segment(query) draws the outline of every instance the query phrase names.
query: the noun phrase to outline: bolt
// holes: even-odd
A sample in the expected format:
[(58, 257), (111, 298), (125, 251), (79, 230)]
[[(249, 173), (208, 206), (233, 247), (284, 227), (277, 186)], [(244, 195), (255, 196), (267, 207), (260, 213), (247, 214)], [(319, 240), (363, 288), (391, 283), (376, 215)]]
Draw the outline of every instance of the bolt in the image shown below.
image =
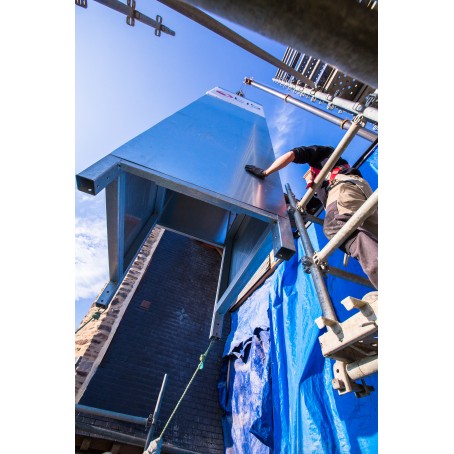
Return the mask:
[(339, 391), (345, 390), (345, 386), (344, 382), (340, 379), (334, 378), (332, 381), (332, 385), (335, 390), (341, 390)]

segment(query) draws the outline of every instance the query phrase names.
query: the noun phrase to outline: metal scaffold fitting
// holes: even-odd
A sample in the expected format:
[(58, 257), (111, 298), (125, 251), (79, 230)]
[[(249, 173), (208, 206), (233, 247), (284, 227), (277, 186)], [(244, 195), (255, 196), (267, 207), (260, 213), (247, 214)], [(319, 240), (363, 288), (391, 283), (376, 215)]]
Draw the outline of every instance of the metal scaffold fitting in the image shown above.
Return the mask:
[[(127, 5), (118, 0), (93, 0), (95, 1), (125, 15), (126, 17), (126, 23), (130, 26), (134, 26), (136, 20), (155, 29), (155, 35), (159, 37), (161, 32), (175, 37), (175, 32), (166, 26), (162, 24), (162, 16), (157, 15), (155, 20), (136, 10), (136, 0), (127, 0)], [(87, 0), (75, 0), (75, 4), (84, 8), (87, 8)]]
[(325, 284), (323, 274), (319, 267), (314, 264), (311, 258), (314, 254), (314, 251), (300, 212), (296, 208), (296, 200), (289, 184), (286, 184), (287, 193), (297, 228), (300, 234), (300, 240), (306, 255), (306, 261), (304, 262), (305, 270), (307, 269), (312, 278), (316, 289), (319, 302), (322, 312), (322, 317), (324, 326), (329, 326), (332, 331), (337, 335), (340, 334), (340, 329), (338, 323), (338, 319)]
[(357, 115), (352, 121), (349, 128), (326, 163), (320, 171), (315, 180), (313, 186), (308, 189), (303, 197), (296, 206), (297, 210), (304, 211), (306, 206), (315, 194), (317, 189), (321, 186), (329, 172), (331, 171), (342, 154), (358, 132), (363, 126), (363, 115)]
[(377, 209), (378, 203), (378, 188), (352, 216), (320, 252), (315, 253), (313, 257), (315, 263), (321, 266), (326, 263), (327, 257), (333, 253), (361, 224)]
[(136, 1), (134, 0), (127, 0), (127, 4), (130, 9), (130, 13), (128, 14), (126, 18), (126, 22), (129, 26), (133, 26), (135, 25), (135, 21), (134, 16), (135, 18)]
[[(281, 99), (286, 103), (294, 105), (336, 125), (344, 127), (344, 126), (349, 127), (353, 121), (341, 119), (337, 116), (294, 98), (287, 94), (280, 93), (280, 92), (255, 81), (254, 81), (252, 77), (247, 77), (243, 80), (245, 84), (258, 88)], [(375, 132), (369, 130), (363, 127), (356, 133), (361, 137), (372, 142), (376, 140), (378, 136)]]

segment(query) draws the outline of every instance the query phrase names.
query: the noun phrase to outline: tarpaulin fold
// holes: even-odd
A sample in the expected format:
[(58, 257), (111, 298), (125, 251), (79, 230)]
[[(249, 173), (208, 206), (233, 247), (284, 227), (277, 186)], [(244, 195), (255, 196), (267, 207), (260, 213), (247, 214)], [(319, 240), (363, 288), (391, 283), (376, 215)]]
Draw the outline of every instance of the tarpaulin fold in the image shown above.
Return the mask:
[[(224, 423), (226, 446), (226, 454), (278, 453), (285, 454), (377, 453), (378, 449), (377, 424), (377, 373), (365, 380), (376, 389), (370, 396), (358, 398), (352, 393), (340, 396), (332, 387), (334, 361), (323, 357), (318, 339), (322, 333), (313, 321), (322, 314), (310, 275), (305, 273), (300, 260), (305, 255), (298, 240), (297, 253), (288, 261), (281, 264), (276, 271), (233, 315), (232, 331), (229, 336), (224, 352), (225, 361), (231, 361), (228, 397), (225, 392), (226, 380), (220, 380), (220, 396), (224, 392), (223, 407), (230, 425)], [(327, 285), (336, 311), (341, 321), (353, 315), (339, 303), (347, 296), (361, 298), (372, 289), (328, 276)], [(314, 249), (320, 250), (326, 242), (320, 227), (312, 225), (309, 232)], [(343, 255), (337, 251), (330, 259), (332, 266), (341, 266)], [(364, 275), (356, 260), (351, 260), (347, 270)]]

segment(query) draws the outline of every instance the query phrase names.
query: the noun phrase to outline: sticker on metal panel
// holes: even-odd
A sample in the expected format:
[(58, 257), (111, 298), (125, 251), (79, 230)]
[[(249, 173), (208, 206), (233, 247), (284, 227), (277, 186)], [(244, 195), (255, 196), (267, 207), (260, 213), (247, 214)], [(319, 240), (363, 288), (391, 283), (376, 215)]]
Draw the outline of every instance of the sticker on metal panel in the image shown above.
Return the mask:
[(206, 93), (207, 94), (242, 108), (259, 115), (265, 117), (264, 111), (262, 106), (243, 97), (229, 92), (219, 87), (215, 87)]

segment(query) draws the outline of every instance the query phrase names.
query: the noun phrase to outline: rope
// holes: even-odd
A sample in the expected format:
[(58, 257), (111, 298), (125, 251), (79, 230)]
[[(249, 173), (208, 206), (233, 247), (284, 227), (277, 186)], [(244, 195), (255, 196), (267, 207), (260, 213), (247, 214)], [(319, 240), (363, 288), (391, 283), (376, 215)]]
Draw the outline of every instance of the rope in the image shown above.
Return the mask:
[(205, 353), (200, 356), (200, 362), (198, 366), (180, 398), (168, 420), (163, 429), (158, 439), (162, 439), (163, 435), (167, 428), (170, 422), (177, 410), (183, 399), (194, 379), (199, 370), (203, 369), (205, 360), (215, 340), (216, 339), (212, 339)]
[(97, 320), (99, 319), (101, 314), (106, 310), (104, 308), (103, 312), (100, 312), (100, 310), (93, 314), (91, 318), (81, 326), (75, 331), (75, 334), (83, 328), (90, 322), (93, 320)]

